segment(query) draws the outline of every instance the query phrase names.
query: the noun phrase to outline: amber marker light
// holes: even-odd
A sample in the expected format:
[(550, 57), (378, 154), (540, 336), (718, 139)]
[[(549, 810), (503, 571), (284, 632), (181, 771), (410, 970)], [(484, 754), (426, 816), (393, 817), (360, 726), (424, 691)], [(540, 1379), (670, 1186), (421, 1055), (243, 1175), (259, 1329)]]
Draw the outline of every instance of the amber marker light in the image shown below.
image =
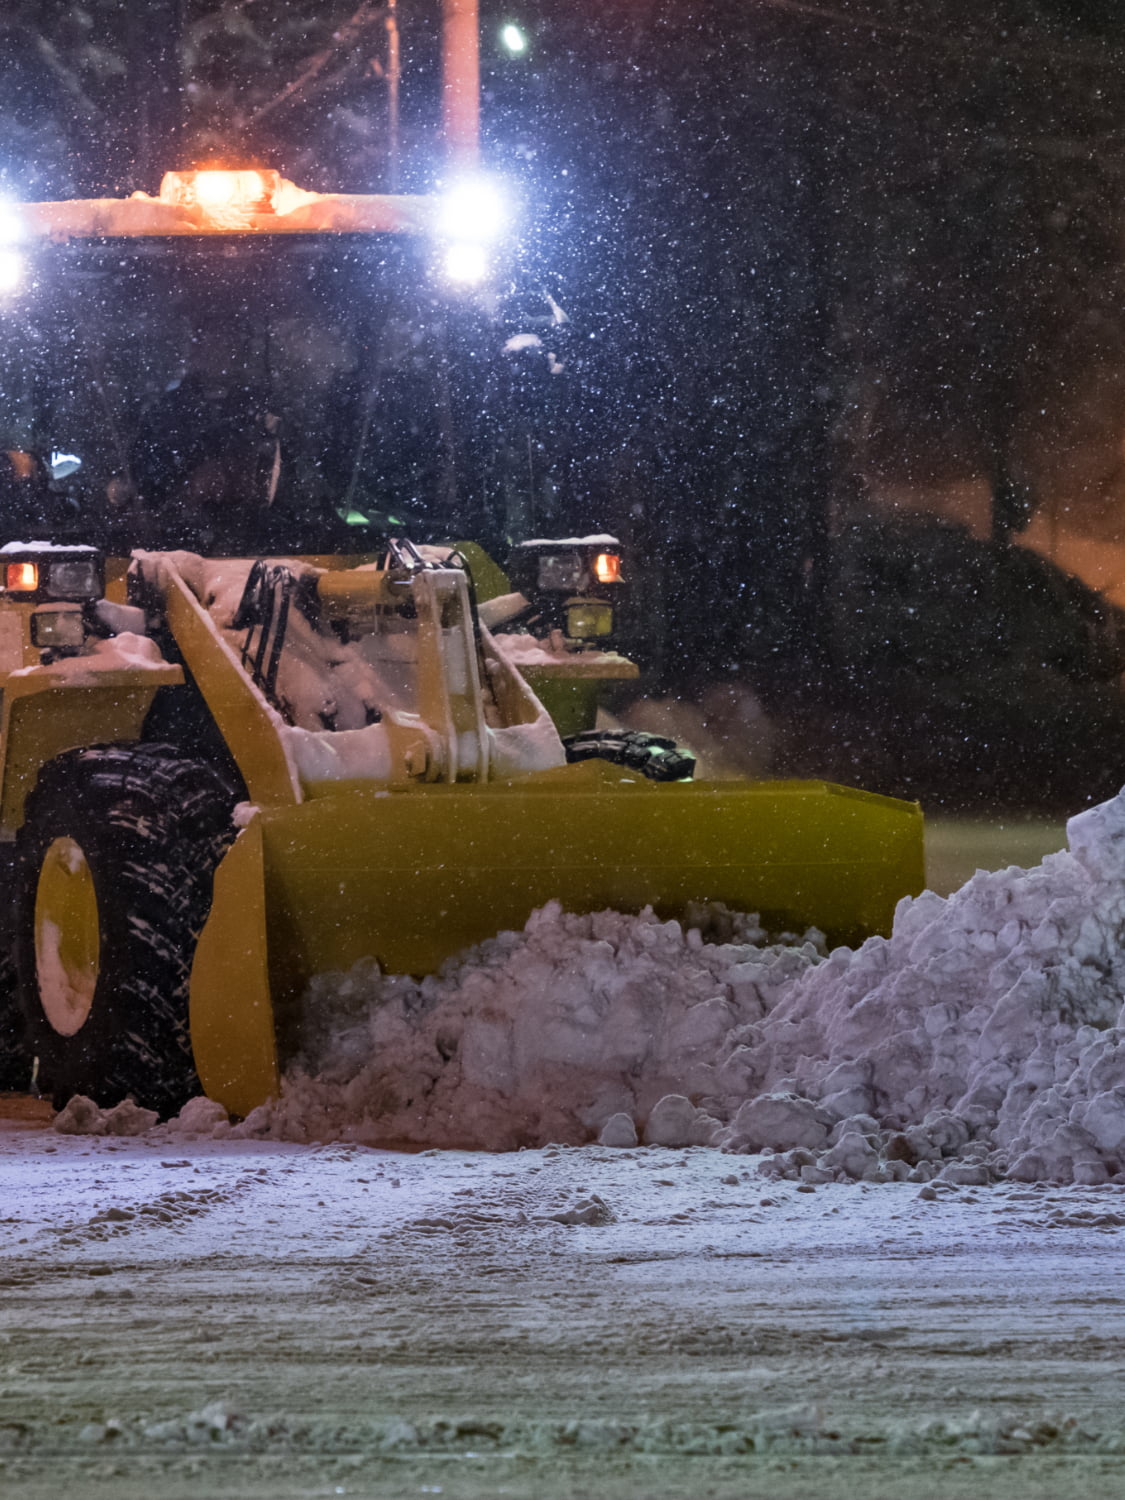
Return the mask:
[(599, 583), (604, 584), (616, 583), (621, 581), (621, 560), (620, 555), (616, 553), (603, 552), (596, 555), (593, 565), (595, 575)]
[(11, 592), (33, 592), (39, 587), (39, 570), (36, 563), (28, 561), (10, 562), (6, 566), (6, 589)]

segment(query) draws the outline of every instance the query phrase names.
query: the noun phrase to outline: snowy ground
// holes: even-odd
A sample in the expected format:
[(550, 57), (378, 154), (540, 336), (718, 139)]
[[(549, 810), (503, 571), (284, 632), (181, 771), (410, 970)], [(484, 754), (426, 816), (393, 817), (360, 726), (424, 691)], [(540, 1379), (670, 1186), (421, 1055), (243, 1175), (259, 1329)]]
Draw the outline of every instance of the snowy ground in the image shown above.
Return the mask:
[(436, 1152), (407, 1155), (353, 1146), (183, 1139), (160, 1130), (132, 1140), (59, 1136), (10, 1100), (0, 1130), (0, 1491), (7, 1497), (271, 1496), (854, 1496), (1044, 1496), (1118, 1493), (1125, 1478), (1125, 1257), (1125, 1188), (769, 1182), (757, 1173), (758, 1158), (698, 1149), (544, 1148), (500, 1155)]
[[(737, 1045), (752, 1045), (773, 1099), (770, 1129), (812, 1128), (819, 1144), (758, 1155), (736, 1100), (716, 1097), (716, 1147), (577, 1145), (491, 1152), (425, 1149), (406, 1154), (339, 1137), (378, 1095), (374, 1074), (297, 1090), (280, 1138), (192, 1134), (161, 1125), (137, 1135), (60, 1134), (43, 1104), (0, 1097), (0, 1496), (44, 1500), (74, 1491), (95, 1499), (329, 1496), (677, 1497), (904, 1500), (982, 1495), (1005, 1500), (1120, 1493), (1125, 1477), (1125, 1040), (1121, 1015), (1125, 800), (1077, 824), (1071, 848), (1038, 872), (981, 878), (953, 901), (916, 903), (893, 943), (826, 964), (782, 950), (754, 980), (764, 1013)], [(511, 1090), (472, 1072), (496, 1059), (472, 1029), (482, 1003), (493, 1031), (526, 1008), (560, 1023), (635, 938), (664, 977), (657, 1012), (697, 1016), (751, 1003), (745, 949), (689, 943), (677, 929), (613, 928), (573, 940), (553, 921), (419, 1002), (408, 987), (388, 1011), (421, 1078), (438, 1043), (424, 1127), (439, 1134), (454, 1109), (492, 1131)], [(650, 1134), (654, 1099), (692, 1059), (670, 1034), (630, 1071), (648, 979), (614, 1013), (637, 1127)], [(569, 1031), (561, 1074), (550, 1027), (523, 1038), (519, 1076), (561, 1099), (589, 1074), (604, 1113), (605, 1036), (588, 1058)], [(692, 1067), (727, 1058), (728, 1018), (707, 1042)], [(544, 1131), (575, 1123), (552, 1108), (535, 1116)], [(870, 1061), (842, 1088), (837, 1058)], [(1052, 976), (1043, 994), (1027, 987), (1036, 972)]]

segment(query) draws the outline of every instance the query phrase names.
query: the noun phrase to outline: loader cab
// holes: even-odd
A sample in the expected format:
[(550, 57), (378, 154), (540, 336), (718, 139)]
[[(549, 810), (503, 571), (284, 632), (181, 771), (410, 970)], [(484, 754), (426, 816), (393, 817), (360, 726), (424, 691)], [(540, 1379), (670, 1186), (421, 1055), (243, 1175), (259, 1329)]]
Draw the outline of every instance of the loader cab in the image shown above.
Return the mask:
[(282, 236), (89, 236), (35, 245), (25, 286), (7, 295), (0, 311), (0, 543), (30, 535), (87, 543), (119, 556), (135, 548), (186, 548), (215, 555), (261, 552), (362, 553), (378, 546), (388, 530), (405, 530), (420, 540), (459, 533), (488, 538), (498, 529), (483, 500), (488, 394), (474, 375), (489, 337), (489, 308), (478, 298), (455, 295), (434, 274), (426, 240), (403, 235), (292, 234)]

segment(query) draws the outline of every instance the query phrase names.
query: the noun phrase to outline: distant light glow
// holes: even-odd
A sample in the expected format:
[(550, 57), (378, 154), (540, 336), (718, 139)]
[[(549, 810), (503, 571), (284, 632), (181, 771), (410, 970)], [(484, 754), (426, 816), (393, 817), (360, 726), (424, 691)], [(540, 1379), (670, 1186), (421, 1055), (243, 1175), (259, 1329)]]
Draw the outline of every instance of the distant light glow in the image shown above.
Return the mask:
[(25, 257), (18, 251), (8, 247), (0, 246), (0, 294), (10, 294), (19, 290), (24, 284), (26, 272)]
[(198, 174), (194, 182), (195, 195), (201, 207), (208, 208), (234, 206), (241, 197), (239, 175), (233, 172), (223, 171), (205, 171)]
[(446, 239), (479, 244), (491, 243), (501, 236), (510, 223), (511, 212), (504, 195), (496, 183), (485, 177), (469, 177), (455, 183), (442, 195), (438, 218), (438, 230)]
[(466, 243), (462, 242), (453, 244), (447, 247), (444, 258), (444, 269), (446, 277), (451, 281), (463, 286), (476, 285), (487, 279), (490, 267), (489, 257), (485, 247), (477, 243)]
[(507, 23), (500, 30), (500, 40), (505, 49), (513, 56), (518, 56), (526, 53), (528, 46), (527, 36), (519, 26), (513, 23)]

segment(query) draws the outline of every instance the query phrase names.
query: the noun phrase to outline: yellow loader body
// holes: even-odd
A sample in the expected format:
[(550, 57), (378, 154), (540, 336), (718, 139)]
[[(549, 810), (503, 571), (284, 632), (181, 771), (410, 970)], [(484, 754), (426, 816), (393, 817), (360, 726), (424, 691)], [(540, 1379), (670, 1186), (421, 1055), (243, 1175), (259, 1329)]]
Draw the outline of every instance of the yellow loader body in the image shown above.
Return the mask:
[[(575, 913), (610, 908), (680, 918), (697, 902), (758, 914), (769, 931), (821, 928), (832, 943), (855, 943), (890, 928), (897, 900), (923, 885), (922, 818), (915, 805), (820, 782), (660, 782), (601, 758), (572, 763), (556, 727), (515, 663), (538, 649), (493, 635), (473, 612), (467, 571), (439, 551), (341, 568), (334, 559), (258, 562), (164, 553), (134, 554), (130, 606), (102, 609), (108, 629), (153, 620), (156, 637), (121, 636), (55, 660), (33, 648), (37, 632), (59, 628), (50, 604), (0, 603), (24, 621), (5, 680), (3, 754), (5, 826), (14, 834), (37, 776), (95, 740), (152, 742), (145, 719), (156, 693), (197, 694), (246, 792), (234, 813), (239, 832), (217, 857), (209, 909), (191, 957), (187, 1012), (195, 1071), (209, 1095), (240, 1115), (276, 1094), (299, 1033), (299, 1004), (313, 976), (375, 959), (384, 971), (421, 975), (500, 930), (521, 928), (533, 910), (553, 900)], [(97, 973), (116, 894), (86, 862), (90, 825), (46, 824), (41, 810), (39, 885), (33, 924), (37, 954), (48, 966), (38, 984), (49, 1023), (81, 1050), (85, 1013), (97, 1014), (105, 988)], [(549, 656), (542, 669), (563, 683), (572, 657), (578, 682), (591, 681), (603, 653), (582, 648)], [(605, 669), (620, 677), (624, 658), (609, 654)], [(51, 987), (50, 971), (65, 975), (65, 993)]]

